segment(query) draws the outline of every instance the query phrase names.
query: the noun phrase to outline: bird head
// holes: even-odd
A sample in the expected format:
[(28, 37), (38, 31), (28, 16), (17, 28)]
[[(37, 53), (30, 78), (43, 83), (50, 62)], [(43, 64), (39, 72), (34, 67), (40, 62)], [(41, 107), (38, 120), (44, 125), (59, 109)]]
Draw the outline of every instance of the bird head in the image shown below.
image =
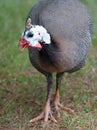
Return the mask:
[(43, 26), (36, 25), (32, 25), (31, 23), (31, 19), (29, 17), (26, 23), (26, 27), (22, 34), (22, 35), (19, 40), (19, 46), (20, 50), (23, 50), (25, 48), (29, 47), (29, 46), (33, 48), (35, 48), (42, 49), (42, 45), (40, 43), (44, 42), (42, 43), (46, 44), (50, 44), (51, 42), (50, 35), (47, 31)]

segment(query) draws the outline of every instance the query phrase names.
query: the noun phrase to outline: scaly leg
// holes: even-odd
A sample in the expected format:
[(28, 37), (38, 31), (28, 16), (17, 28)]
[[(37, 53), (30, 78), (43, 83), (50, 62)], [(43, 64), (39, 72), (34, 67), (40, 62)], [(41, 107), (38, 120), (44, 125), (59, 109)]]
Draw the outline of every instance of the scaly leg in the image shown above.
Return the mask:
[(66, 107), (61, 104), (60, 103), (60, 97), (59, 90), (59, 86), (61, 83), (62, 78), (63, 74), (64, 73), (57, 73), (56, 78), (56, 91), (54, 101), (56, 112), (57, 110), (58, 117), (60, 117), (60, 113), (59, 109), (65, 110), (66, 111), (72, 114), (74, 114), (74, 110), (73, 110), (70, 108)]
[(52, 74), (48, 74), (47, 79), (47, 95), (46, 104), (44, 109), (40, 115), (35, 118), (31, 120), (30, 121), (30, 122), (34, 122), (39, 120), (44, 119), (45, 122), (47, 122), (49, 118), (50, 119), (54, 122), (57, 122), (55, 118), (53, 116), (51, 111), (50, 102), (50, 96), (52, 88), (53, 82), (52, 78)]

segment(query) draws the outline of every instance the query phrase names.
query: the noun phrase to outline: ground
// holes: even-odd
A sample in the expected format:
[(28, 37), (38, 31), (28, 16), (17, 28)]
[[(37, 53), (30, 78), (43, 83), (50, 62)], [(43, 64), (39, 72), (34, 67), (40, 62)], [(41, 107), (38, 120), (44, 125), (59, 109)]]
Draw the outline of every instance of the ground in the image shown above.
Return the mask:
[[(71, 74), (64, 74), (64, 76), (60, 90), (61, 94), (61, 102), (65, 105), (75, 110), (75, 115), (71, 115), (64, 111), (61, 111), (61, 119), (57, 119), (55, 111), (53, 114), (58, 121), (58, 123), (54, 123), (49, 120), (47, 124), (42, 121), (30, 124), (29, 120), (39, 114), (44, 106), (45, 102), (46, 92), (46, 81), (44, 76), (34, 69), (30, 63), (28, 56), (28, 51), (20, 52), (18, 49), (18, 40), (24, 27), (26, 16), (34, 3), (34, 0), (27, 0), (29, 1), (24, 0), (20, 1), (21, 0), (12, 1), (14, 0), (1, 0), (0, 3), (0, 130), (55, 130), (53, 129), (60, 130), (97, 130), (97, 18), (96, 14), (97, 6), (97, 0), (83, 0), (89, 9), (93, 19), (94, 28), (94, 32), (92, 40), (92, 44), (87, 57), (86, 64), (83, 69), (75, 73)], [(54, 96), (55, 88), (55, 83), (54, 85), (52, 95), (52, 101)], [(55, 73), (54, 75), (54, 82), (55, 80)]]

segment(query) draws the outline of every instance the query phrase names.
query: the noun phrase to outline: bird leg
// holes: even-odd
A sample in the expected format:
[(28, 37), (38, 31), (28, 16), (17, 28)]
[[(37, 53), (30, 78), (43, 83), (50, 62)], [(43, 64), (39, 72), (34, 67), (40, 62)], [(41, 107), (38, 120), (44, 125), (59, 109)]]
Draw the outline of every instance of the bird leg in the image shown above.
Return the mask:
[(52, 75), (50, 74), (48, 74), (47, 79), (48, 84), (47, 85), (47, 95), (46, 104), (44, 109), (40, 115), (35, 118), (34, 118), (31, 120), (30, 121), (31, 123), (36, 121), (44, 119), (45, 122), (49, 121), (47, 120), (50, 119), (54, 122), (57, 122), (55, 118), (53, 117), (50, 105), (50, 95), (53, 83), (52, 79)]
[(74, 110), (72, 110), (72, 109), (65, 106), (61, 104), (60, 105), (59, 94), (59, 88), (56, 92), (54, 100), (54, 103), (55, 107), (58, 117), (60, 117), (60, 111), (59, 110), (61, 109), (66, 111), (71, 114), (74, 114)]
[(49, 118), (50, 119), (54, 122), (57, 122), (53, 115), (52, 116), (52, 112), (50, 106), (50, 101), (49, 98), (46, 102), (45, 108), (44, 109), (40, 115), (30, 120), (30, 123), (40, 120), (44, 119), (45, 122), (47, 122)]
[(70, 114), (74, 114), (74, 110), (72, 110), (72, 109), (65, 106), (61, 104), (60, 103), (60, 98), (59, 89), (59, 85), (60, 85), (63, 74), (64, 73), (58, 73), (56, 77), (56, 91), (54, 99), (54, 103), (55, 107), (58, 117), (60, 117), (60, 111), (59, 110), (61, 109), (66, 111), (70, 113)]

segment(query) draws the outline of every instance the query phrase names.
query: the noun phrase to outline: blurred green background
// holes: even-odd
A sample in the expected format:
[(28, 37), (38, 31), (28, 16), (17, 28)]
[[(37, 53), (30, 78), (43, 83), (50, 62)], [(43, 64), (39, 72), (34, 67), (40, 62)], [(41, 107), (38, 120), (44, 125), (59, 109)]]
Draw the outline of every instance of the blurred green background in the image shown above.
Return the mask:
[[(27, 124), (30, 118), (38, 114), (42, 109), (44, 105), (46, 94), (46, 82), (44, 77), (34, 69), (30, 63), (28, 56), (28, 50), (26, 49), (22, 52), (19, 51), (18, 46), (18, 41), (22, 31), (23, 31), (25, 24), (25, 20), (28, 13), (31, 8), (38, 0), (0, 0), (0, 127), (2, 130), (6, 127), (7, 129), (15, 129), (26, 130), (31, 128)], [(88, 8), (92, 16), (93, 21), (94, 31), (92, 39), (92, 44), (87, 58), (86, 65), (82, 70), (73, 74), (65, 74), (62, 84), (61, 93), (63, 102), (76, 110), (78, 116), (72, 117), (66, 113), (62, 113), (63, 117), (59, 122), (61, 123), (56, 125), (49, 123), (47, 127), (42, 123), (37, 123), (32, 126), (31, 129), (36, 129), (43, 130), (59, 129), (63, 130), (65, 128), (68, 130), (96, 130), (97, 126), (97, 88), (97, 0), (81, 0)], [(73, 101), (70, 99), (73, 98)]]

